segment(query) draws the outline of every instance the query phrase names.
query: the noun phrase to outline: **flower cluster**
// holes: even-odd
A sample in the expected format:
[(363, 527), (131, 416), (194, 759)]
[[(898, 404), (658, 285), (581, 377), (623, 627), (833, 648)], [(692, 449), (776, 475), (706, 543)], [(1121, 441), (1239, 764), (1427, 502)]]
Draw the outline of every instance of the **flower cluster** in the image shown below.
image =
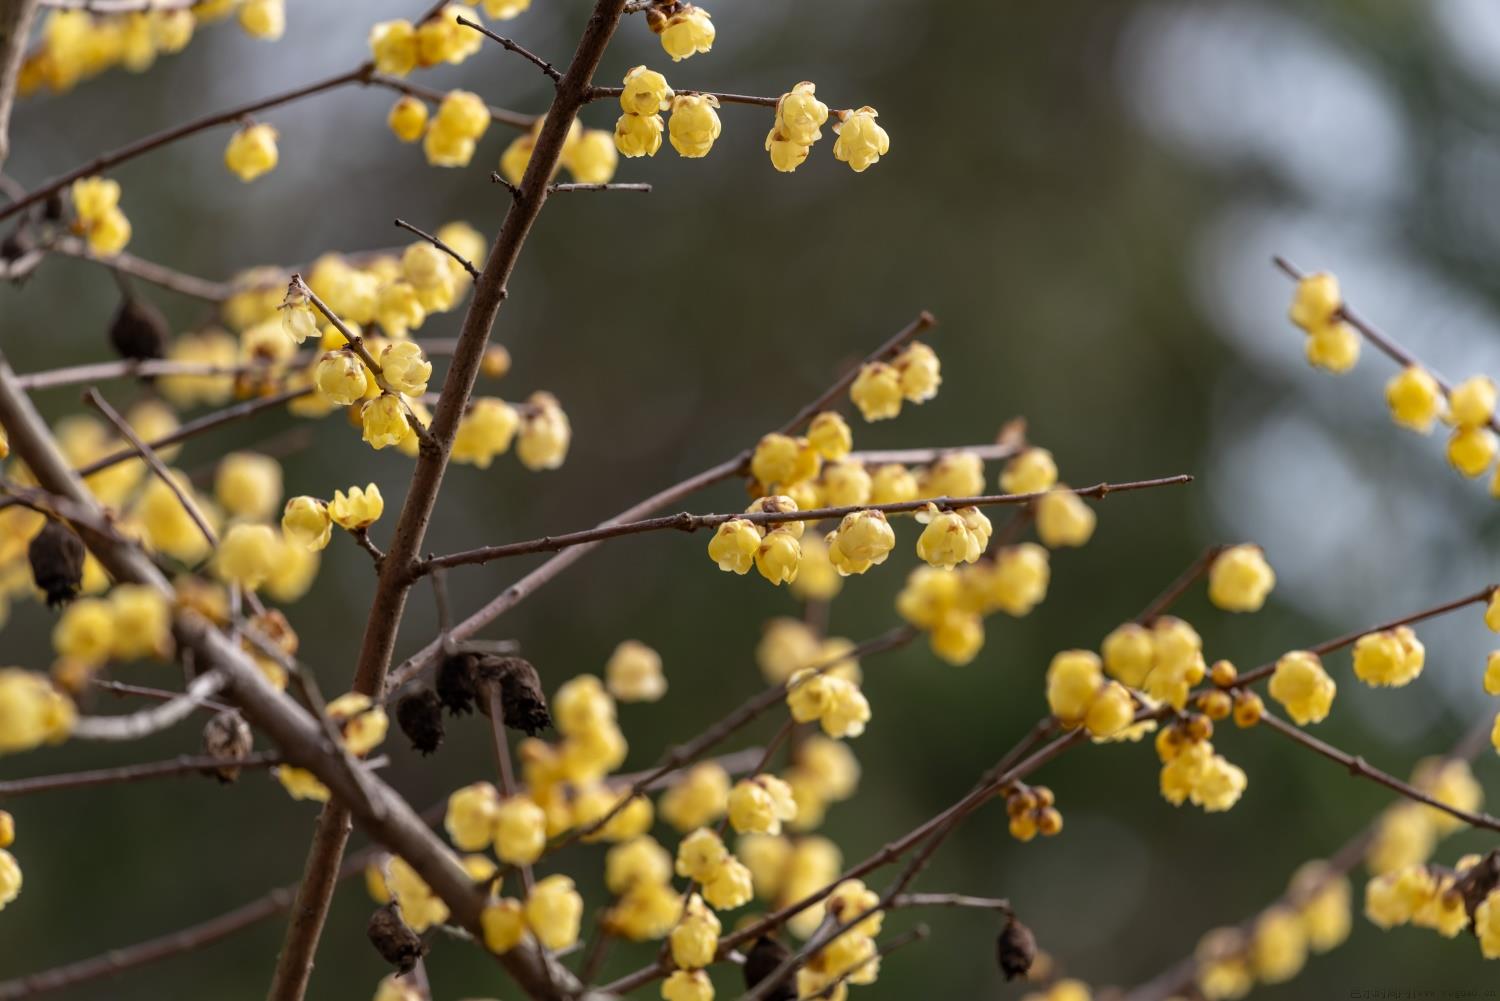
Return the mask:
[(121, 188), (117, 181), (95, 176), (73, 182), (71, 193), (75, 218), (74, 229), (85, 237), (91, 252), (104, 256), (114, 255), (122, 251), (131, 238), (132, 228), (128, 219), (119, 207)]
[(1469, 854), (1459, 859), (1451, 869), (1430, 864), (1412, 864), (1377, 875), (1366, 886), (1365, 913), (1371, 922), (1384, 929), (1408, 924), (1431, 929), (1446, 938), (1453, 938), (1471, 925), (1482, 955), (1488, 959), (1500, 958), (1500, 889), (1495, 888), (1495, 856)]
[(1209, 812), (1222, 812), (1234, 806), (1246, 788), (1247, 777), (1244, 771), (1216, 752), (1210, 740), (1213, 730), (1212, 722), (1204, 715), (1191, 713), (1162, 729), (1154, 742), (1161, 762), (1160, 791), (1168, 802), (1179, 806), (1185, 799)]
[[(483, 44), (483, 37), (477, 32), (457, 22), (459, 16), (468, 16), (472, 21), (474, 10), (449, 3), (435, 11), (418, 25), (405, 18), (380, 22), (371, 27), (368, 40), (372, 59), (378, 72), (405, 78), (412, 70), (445, 64), (456, 65), (478, 52)], [(530, 7), (530, 0), (482, 0), (482, 8), (486, 16), (496, 20), (511, 20)], [(468, 8), (481, 7), (481, 0), (464, 0)]]
[(0, 668), (0, 755), (29, 750), (46, 743), (55, 743), (67, 739), (76, 718), (76, 711), (71, 700), (50, 683), (44, 676), (15, 667)]
[[(1382, 812), (1374, 827), (1374, 833), (1365, 860), (1369, 870), (1377, 875), (1428, 862), (1442, 839), (1460, 830), (1464, 823), (1448, 812), (1432, 806), (1410, 801), (1402, 801), (1392, 805)], [(1439, 802), (1459, 810), (1478, 811), (1484, 803), (1483, 789), (1464, 760), (1433, 757), (1420, 761), (1413, 771), (1410, 784)]]
[[(95, 13), (82, 9), (56, 9), (49, 12), (42, 26), (37, 44), (27, 55), (18, 74), (18, 92), (24, 97), (45, 87), (54, 92), (65, 92), (81, 82), (118, 66), (137, 73), (149, 70), (158, 56), (178, 53), (191, 42), (197, 25), (223, 16), (236, 4), (201, 3), (189, 8), (134, 11), (120, 14)], [(280, 36), (284, 19), (282, 0), (251, 0), (242, 4), (240, 25), (253, 37), (272, 39)]]
[(837, 984), (867, 985), (876, 981), (879, 971), (879, 960), (875, 939), (883, 925), (884, 912), (877, 909), (881, 898), (859, 879), (850, 879), (839, 883), (829, 896), (825, 905), (826, 915), (842, 924), (853, 924), (848, 930), (844, 931), (813, 953), (797, 972), (798, 997), (813, 997)]
[(22, 888), (23, 876), (19, 863), (15, 857), (8, 849), (15, 843), (15, 825), (12, 815), (4, 811), (0, 811), (0, 911), (17, 898)]
[(647, 25), (659, 38), (665, 52), (676, 62), (710, 51), (716, 36), (716, 31), (708, 11), (682, 0), (672, 0), (666, 3), (657, 3), (647, 10)]
[(1307, 334), (1306, 355), (1310, 364), (1336, 374), (1346, 372), (1354, 366), (1359, 356), (1360, 340), (1358, 334), (1343, 318), (1343, 304), (1337, 278), (1331, 274), (1323, 272), (1306, 276), (1297, 283), (1289, 313), (1289, 318)]
[[(576, 182), (590, 184), (607, 183), (613, 178), (618, 161), (615, 141), (608, 132), (584, 128), (575, 118), (565, 136), (558, 165), (568, 170)], [(499, 164), (500, 174), (513, 185), (520, 184), (546, 119), (539, 117), (529, 130), (511, 142), (502, 154)]]
[(1005, 792), (1006, 809), (1011, 835), (1019, 841), (1028, 842), (1039, 834), (1049, 838), (1061, 832), (1063, 824), (1062, 815), (1055, 805), (1055, 796), (1050, 788), (1043, 786), (1029, 786), (1024, 783), (1017, 783)]
[(850, 386), (850, 398), (868, 423), (898, 417), (904, 402), (920, 404), (935, 398), (941, 382), (940, 366), (936, 353), (923, 342), (912, 342), (889, 362), (875, 361), (864, 364)]
[(1135, 622), (1122, 624), (1105, 637), (1100, 648), (1103, 669), (1111, 677), (1131, 689), (1143, 692), (1150, 698), (1180, 710), (1186, 706), (1191, 689), (1205, 677), (1207, 670), (1203, 655), (1201, 637), (1189, 623), (1174, 616), (1159, 616), (1149, 627)]

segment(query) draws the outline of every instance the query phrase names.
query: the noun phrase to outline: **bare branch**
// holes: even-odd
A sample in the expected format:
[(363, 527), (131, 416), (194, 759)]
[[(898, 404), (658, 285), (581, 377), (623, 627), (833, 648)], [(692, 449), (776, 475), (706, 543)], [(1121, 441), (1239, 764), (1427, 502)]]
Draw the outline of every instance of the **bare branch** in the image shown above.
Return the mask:
[(169, 760), (42, 776), (0, 782), (0, 801), (41, 793), (137, 782), (179, 775), (203, 773), (227, 766), (242, 769), (253, 769), (271, 767), (281, 763), (281, 757), (273, 752), (261, 752), (242, 759), (224, 758), (208, 755), (182, 755)]
[(463, 267), (472, 278), (478, 278), (480, 273), (478, 268), (449, 245), (437, 237), (397, 217), (393, 223), (398, 227), (413, 233), (434, 246), (448, 255)]
[(140, 739), (169, 728), (184, 720), (226, 686), (227, 678), (217, 671), (210, 671), (193, 680), (184, 694), (146, 710), (123, 716), (95, 717), (79, 717), (70, 733), (76, 739), (104, 741), (128, 741)]
[(548, 62), (514, 41), (498, 34), (483, 25), (470, 20), (461, 15), (456, 17), (457, 22), (476, 31), (501, 45), (506, 49), (521, 56), (539, 69), (556, 84), (560, 83), (562, 74)]

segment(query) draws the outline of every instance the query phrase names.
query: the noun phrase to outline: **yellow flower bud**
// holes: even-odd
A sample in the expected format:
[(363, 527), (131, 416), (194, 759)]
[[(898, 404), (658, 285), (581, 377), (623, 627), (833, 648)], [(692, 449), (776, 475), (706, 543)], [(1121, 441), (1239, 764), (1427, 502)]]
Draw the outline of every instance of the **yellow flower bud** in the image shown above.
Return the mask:
[(1289, 315), (1292, 322), (1310, 334), (1333, 323), (1343, 304), (1337, 277), (1325, 271), (1304, 276), (1296, 285)]
[(153, 587), (131, 584), (119, 584), (111, 591), (108, 599), (113, 619), (111, 635), (111, 653), (116, 659), (125, 660), (165, 655), (171, 647), (171, 610), (165, 597)]
[(782, 824), (795, 818), (797, 811), (796, 803), (791, 789), (784, 780), (768, 774), (762, 774), (739, 781), (731, 791), (728, 800), (728, 811), (731, 823), (738, 833), (780, 834)]
[(383, 393), (374, 399), (364, 402), (360, 410), (360, 414), (363, 431), (363, 440), (377, 450), (392, 445), (399, 445), (411, 432), (411, 426), (404, 403), (399, 396), (390, 393)]
[(1096, 695), (1105, 684), (1100, 658), (1090, 650), (1068, 650), (1055, 655), (1049, 665), (1046, 681), (1048, 706), (1052, 714), (1065, 724), (1075, 724), (1083, 720)]
[(720, 525), (709, 543), (708, 549), (709, 555), (721, 570), (743, 575), (753, 566), (762, 541), (760, 533), (753, 523), (740, 519), (733, 519)]
[(1333, 374), (1341, 374), (1353, 368), (1359, 358), (1360, 340), (1358, 335), (1349, 325), (1339, 322), (1333, 322), (1312, 331), (1306, 342), (1305, 351), (1308, 362), (1315, 367), (1323, 369)]
[(685, 3), (680, 6), (677, 13), (671, 15), (658, 30), (663, 48), (672, 58), (675, 63), (698, 53), (705, 53), (711, 50), (716, 33), (710, 14), (701, 8)]
[(68, 604), (52, 631), (52, 646), (60, 656), (91, 663), (101, 662), (108, 657), (114, 644), (114, 615), (108, 602), (98, 598), (79, 598)]
[(527, 865), (539, 858), (545, 847), (547, 835), (546, 814), (534, 801), (525, 796), (514, 796), (497, 804), (493, 812), (493, 840), (496, 854), (502, 861), (512, 864)]
[(891, 363), (899, 374), (902, 393), (906, 400), (920, 404), (935, 397), (941, 384), (940, 363), (935, 351), (928, 345), (914, 340)]
[(711, 95), (677, 95), (672, 100), (668, 128), (671, 143), (680, 155), (689, 158), (700, 158), (707, 155), (721, 131), (721, 123), (715, 109), (719, 106), (718, 99)]
[(555, 874), (538, 881), (528, 896), (525, 905), (525, 914), (528, 926), (539, 942), (548, 949), (558, 950), (570, 947), (577, 941), (583, 906), (582, 899), (575, 889), (573, 881), (565, 875)]
[(351, 754), (361, 757), (366, 755), (384, 741), (388, 728), (388, 718), (383, 707), (374, 703), (368, 695), (351, 691), (327, 703), (325, 710), (328, 717), (341, 731), (345, 746)]
[(279, 463), (268, 456), (247, 452), (237, 452), (225, 456), (216, 467), (214, 485), (216, 499), (229, 515), (256, 520), (269, 518), (280, 503), (282, 490), (282, 471)]
[(1440, 415), (1443, 403), (1440, 387), (1432, 375), (1418, 366), (1408, 366), (1386, 383), (1385, 394), (1393, 419), (1397, 424), (1425, 434), (1429, 432)]
[(332, 523), (327, 504), (316, 498), (304, 495), (290, 498), (285, 505), (281, 524), (284, 537), (310, 551), (319, 551), (326, 547), (331, 538)]
[(371, 383), (367, 369), (363, 362), (348, 349), (325, 353), (317, 364), (314, 377), (319, 390), (337, 405), (347, 406), (364, 397)]
[(667, 691), (667, 682), (662, 671), (662, 659), (654, 649), (638, 641), (626, 640), (617, 646), (606, 665), (606, 685), (611, 695), (623, 702), (658, 701)]
[(369, 32), (369, 44), (375, 67), (378, 72), (400, 77), (405, 76), (418, 64), (418, 47), (415, 27), (408, 20), (400, 19), (375, 23)]
[(506, 898), (486, 904), (480, 916), (482, 937), (486, 948), (497, 954), (503, 954), (515, 948), (523, 940), (526, 929), (525, 917), (521, 903), (513, 898)]
[(850, 454), (853, 442), (851, 429), (842, 416), (837, 411), (825, 411), (816, 415), (809, 423), (806, 436), (808, 444), (825, 460), (834, 461), (841, 460)]
[(620, 99), (622, 110), (628, 114), (647, 116), (669, 109), (674, 94), (663, 75), (642, 65), (631, 69), (624, 77), (624, 87)]
[(1353, 665), (1356, 677), (1374, 687), (1398, 687), (1406, 685), (1419, 676), (1425, 663), (1425, 647), (1409, 627), (1402, 626), (1395, 629), (1369, 633), (1359, 638), (1353, 648)]
[(956, 511), (945, 511), (932, 516), (917, 542), (917, 554), (931, 566), (950, 570), (960, 563), (972, 563), (984, 553), (984, 541), (980, 535), (971, 530), (963, 515)]
[(563, 166), (570, 172), (576, 182), (588, 184), (606, 184), (613, 179), (618, 163), (618, 153), (611, 133), (603, 130), (585, 129), (576, 143), (566, 149), (562, 162)]
[(1025, 543), (1003, 548), (998, 552), (990, 577), (986, 598), (993, 607), (1015, 617), (1025, 616), (1045, 598), (1050, 581), (1050, 557), (1046, 549), (1033, 543)]
[(877, 111), (867, 106), (852, 112), (840, 113), (841, 121), (835, 123), (833, 127), (838, 137), (834, 146), (834, 157), (842, 162), (847, 162), (855, 172), (862, 172), (889, 152), (890, 142), (887, 132), (876, 123)]
[(1336, 683), (1324, 670), (1317, 656), (1307, 651), (1293, 651), (1282, 656), (1277, 662), (1269, 684), (1269, 693), (1283, 706), (1298, 725), (1321, 722), (1329, 713), (1336, 691)]
[(777, 528), (767, 533), (757, 549), (754, 558), (756, 567), (763, 577), (777, 585), (796, 580), (801, 556), (801, 549), (795, 532), (784, 528)]
[(1128, 727), (1134, 720), (1135, 705), (1128, 691), (1119, 682), (1104, 682), (1088, 706), (1083, 723), (1093, 737), (1103, 739), (1115, 736)]
[(1451, 465), (1464, 476), (1471, 478), (1481, 475), (1495, 459), (1497, 448), (1496, 436), (1486, 425), (1467, 427), (1459, 427), (1452, 433), (1447, 448), (1447, 458)]
[(226, 148), (224, 156), (226, 166), (244, 182), (250, 182), (274, 169), (278, 162), (277, 131), (268, 124), (258, 123), (241, 129), (232, 136)]
[[(434, 124), (435, 128), (469, 140), (477, 140), (486, 132), (491, 122), (489, 108), (478, 95), (468, 91), (456, 89), (448, 92), (440, 103)], [(458, 26), (459, 30), (466, 36), (480, 39), (479, 34)]]
[(915, 499), (919, 496), (919, 486), (916, 476), (906, 467), (899, 464), (884, 464), (875, 469), (872, 478), (870, 503), (875, 504), (902, 503)]
[(472, 159), (477, 146), (476, 140), (457, 131), (451, 126), (445, 126), (439, 121), (433, 123), (427, 130), (423, 139), (423, 151), (428, 163), (433, 166), (446, 167), (466, 167)]
[(387, 124), (393, 134), (403, 143), (412, 143), (421, 138), (426, 131), (429, 115), (428, 107), (425, 102), (411, 96), (402, 96), (392, 105), (387, 117)]
[(956, 610), (952, 610), (943, 615), (929, 634), (929, 644), (934, 653), (949, 664), (961, 666), (971, 662), (984, 645), (984, 629), (981, 617), (977, 614)]
[(747, 904), (754, 896), (752, 876), (743, 863), (731, 856), (725, 863), (712, 872), (704, 882), (703, 897), (714, 908), (720, 910), (731, 910)]
[(284, 0), (246, 0), (239, 9), (238, 20), (241, 27), (251, 37), (273, 41), (281, 38), (285, 30), (285, 17)]
[(1496, 408), (1497, 392), (1496, 384), (1488, 376), (1474, 376), (1455, 386), (1449, 396), (1449, 410), (1456, 424), (1462, 428), (1474, 428), (1484, 426), (1492, 420)]
[(1219, 608), (1234, 612), (1252, 612), (1260, 610), (1275, 583), (1275, 575), (1259, 546), (1244, 544), (1228, 548), (1217, 556), (1210, 567), (1208, 592), (1211, 601)]
[(654, 156), (660, 147), (665, 126), (663, 120), (659, 114), (639, 115), (627, 113), (618, 118), (613, 136), (616, 149), (621, 156), (633, 158)]
[(457, 23), (457, 17), (467, 13), (464, 8), (450, 3), (417, 27), (418, 60), (420, 65), (429, 66), (440, 63), (459, 64), (479, 50), (484, 40), (480, 34)]
[(370, 483), (363, 489), (352, 485), (347, 496), (343, 491), (336, 491), (333, 499), (328, 506), (328, 514), (334, 523), (347, 530), (366, 528), (378, 520), (383, 512), (383, 499), (376, 484)]
[(664, 1001), (714, 1001), (715, 993), (713, 984), (707, 973), (700, 969), (696, 970), (676, 969), (662, 982), (661, 995)]
[(622, 895), (635, 885), (669, 883), (672, 876), (672, 856), (659, 843), (649, 836), (642, 835), (612, 846), (606, 854), (606, 885), (611, 892)]
[(1058, 470), (1051, 452), (1043, 448), (1031, 447), (1025, 449), (1009, 460), (1000, 475), (999, 485), (1002, 492), (1010, 494), (1040, 493), (1049, 490), (1057, 482)]
[(419, 345), (411, 341), (397, 341), (385, 346), (379, 357), (383, 378), (394, 391), (410, 396), (420, 396), (426, 392), (432, 369), (431, 363), (425, 358)]
[(670, 945), (673, 961), (681, 968), (694, 969), (710, 966), (714, 959), (722, 926), (718, 918), (705, 904), (700, 895), (694, 893), (687, 901), (680, 921), (670, 934)]
[(830, 557), (841, 574), (861, 573), (870, 566), (883, 564), (895, 546), (895, 534), (883, 512), (876, 510), (865, 510), (846, 515), (829, 538)]
[(1097, 517), (1094, 511), (1078, 496), (1064, 487), (1059, 487), (1051, 490), (1036, 503), (1036, 524), (1038, 536), (1044, 544), (1051, 548), (1082, 546), (1089, 541), (1095, 529)]
[(534, 471), (560, 468), (565, 460), (571, 441), (571, 425), (555, 397), (546, 392), (536, 392), (528, 400), (528, 408), (522, 415), (516, 441), (517, 457), (526, 468)]
[(271, 527), (261, 524), (241, 523), (232, 526), (220, 541), (215, 560), (215, 571), (220, 578), (251, 590), (258, 589), (275, 571), (281, 541)]
[(504, 401), (491, 397), (482, 397), (475, 400), (460, 422), (455, 437), (452, 453), (454, 461), (468, 462), (482, 469), (489, 468), (494, 456), (508, 452), (521, 419), (515, 409)]
[(892, 366), (882, 362), (873, 362), (864, 364), (850, 388), (850, 398), (867, 422), (871, 422), (893, 418), (899, 415), (903, 399), (900, 373)]
[(791, 143), (809, 146), (821, 138), (820, 128), (829, 118), (829, 107), (815, 97), (815, 84), (805, 81), (797, 84), (779, 99), (776, 108), (775, 128)]
[(788, 139), (774, 126), (767, 136), (764, 147), (769, 154), (774, 168), (779, 171), (787, 173), (794, 172), (809, 156), (812, 147)]
[(1136, 623), (1122, 624), (1106, 636), (1101, 646), (1101, 652), (1105, 671), (1112, 677), (1132, 688), (1141, 688), (1155, 663), (1155, 643), (1152, 631)]

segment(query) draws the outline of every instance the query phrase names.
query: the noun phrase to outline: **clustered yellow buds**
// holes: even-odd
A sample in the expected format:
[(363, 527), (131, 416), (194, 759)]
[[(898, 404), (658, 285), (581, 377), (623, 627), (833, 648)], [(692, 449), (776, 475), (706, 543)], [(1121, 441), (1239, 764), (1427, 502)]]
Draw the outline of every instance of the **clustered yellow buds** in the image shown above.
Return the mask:
[[(76, 719), (76, 710), (71, 700), (53, 686), (45, 676), (12, 667), (0, 668), (0, 755), (33, 749), (45, 743), (57, 743), (67, 739)], [(14, 885), (19, 886), (19, 872)]]
[(278, 132), (271, 126), (263, 122), (244, 126), (232, 135), (226, 147), (224, 157), (225, 164), (242, 182), (251, 182), (274, 169), (280, 159), (277, 144)]
[[(462, 167), (469, 163), (475, 151), (478, 140), (488, 128), (491, 120), (489, 109), (478, 95), (462, 90), (454, 90), (447, 93), (441, 102), (424, 138), (424, 153), (430, 165), (446, 167)], [(457, 26), (461, 30), (477, 39), (479, 35)]]
[(1247, 785), (1247, 774), (1215, 751), (1210, 740), (1214, 726), (1206, 716), (1190, 713), (1159, 731), (1156, 740), (1156, 749), (1163, 766), (1160, 775), (1160, 791), (1168, 802), (1178, 806), (1186, 799), (1210, 813), (1229, 810), (1239, 799)]
[(1313, 366), (1338, 374), (1348, 371), (1358, 360), (1360, 344), (1359, 336), (1343, 317), (1343, 304), (1337, 278), (1326, 271), (1304, 276), (1297, 284), (1289, 314), (1290, 319), (1307, 333), (1306, 357)]
[(624, 113), (617, 122), (614, 134), (614, 142), (619, 154), (628, 157), (653, 156), (660, 147), (664, 124), (659, 112), (671, 109), (674, 94), (663, 75), (642, 65), (632, 68), (626, 75), (620, 101)]
[(871, 362), (863, 365), (850, 388), (850, 398), (867, 422), (893, 418), (899, 415), (903, 401), (921, 403), (934, 397), (941, 382), (939, 363), (935, 352), (922, 342), (913, 342), (891, 362)]
[(1029, 786), (1023, 783), (1017, 783), (1004, 791), (1010, 834), (1019, 841), (1028, 842), (1038, 834), (1053, 836), (1061, 832), (1063, 824), (1063, 818), (1055, 806), (1055, 798), (1051, 789), (1044, 786)]
[[(190, 9), (135, 10), (122, 13), (93, 12), (82, 9), (56, 9), (47, 14), (38, 38), (21, 65), (17, 84), (20, 95), (27, 96), (44, 86), (55, 92), (62, 92), (117, 65), (137, 74), (150, 68), (159, 55), (180, 53), (191, 41), (196, 25), (210, 19), (207, 4), (196, 4)], [(276, 14), (281, 11), (281, 0), (249, 0), (241, 14), (241, 25), (252, 36), (268, 37), (267, 30), (277, 28)]]
[(70, 603), (54, 627), (52, 634), (52, 647), (62, 657), (78, 665), (97, 665), (109, 659), (124, 661), (150, 657), (163, 658), (172, 654), (170, 610), (167, 599), (154, 588), (124, 584), (115, 586), (106, 598), (89, 597), (77, 599)]
[(1151, 698), (1181, 709), (1185, 707), (1191, 688), (1203, 679), (1207, 671), (1200, 636), (1187, 621), (1171, 616), (1160, 616), (1148, 627), (1135, 623), (1126, 623), (1112, 631), (1100, 645), (1104, 672), (1129, 688), (1143, 691)]
[(1209, 598), (1218, 608), (1233, 612), (1254, 612), (1260, 610), (1275, 583), (1275, 575), (1259, 546), (1243, 544), (1228, 548), (1215, 557), (1209, 569)]
[(483, 941), (488, 949), (498, 954), (504, 954), (519, 945), (528, 931), (548, 950), (567, 949), (577, 942), (584, 904), (572, 880), (564, 875), (556, 874), (540, 880), (533, 886), (524, 903), (512, 898), (492, 899), (481, 912), (480, 921)]
[(1326, 673), (1317, 655), (1307, 651), (1290, 651), (1277, 661), (1268, 688), (1271, 696), (1281, 703), (1293, 720), (1299, 725), (1321, 722), (1329, 714), (1336, 692), (1336, 682)]
[(707, 828), (699, 828), (685, 837), (679, 844), (674, 868), (679, 876), (695, 880), (701, 885), (703, 899), (716, 910), (731, 910), (744, 905), (753, 897), (753, 880), (749, 869), (724, 844), (718, 834)]
[(1117, 681), (1105, 680), (1101, 657), (1089, 650), (1068, 650), (1055, 655), (1049, 665), (1046, 681), (1049, 710), (1060, 723), (1068, 727), (1084, 726), (1095, 739), (1109, 739), (1121, 734), (1134, 722), (1136, 704), (1129, 691)]
[(833, 996), (839, 996), (838, 987), (873, 983), (879, 977), (878, 951), (874, 940), (883, 926), (883, 912), (877, 909), (881, 898), (859, 879), (842, 881), (829, 896), (825, 906), (827, 916), (843, 924), (853, 924), (850, 929), (834, 938), (811, 955), (804, 966), (798, 970), (796, 981), (798, 996), (805, 998), (818, 997), (823, 991), (834, 990)]
[(871, 717), (871, 707), (856, 682), (815, 668), (805, 668), (794, 673), (787, 681), (787, 703), (793, 719), (800, 723), (819, 722), (825, 733), (834, 738), (859, 737)]
[(815, 84), (805, 81), (796, 85), (777, 101), (775, 120), (764, 145), (776, 170), (791, 173), (806, 160), (813, 144), (822, 137), (821, 127), (829, 118), (828, 106), (815, 97)]
[(1408, 626), (1401, 626), (1394, 629), (1373, 632), (1360, 637), (1355, 643), (1353, 650), (1353, 666), (1356, 677), (1373, 687), (1402, 687), (1419, 677), (1425, 663), (1425, 647)]
[(76, 230), (85, 238), (92, 252), (104, 256), (118, 254), (130, 240), (132, 229), (130, 222), (119, 207), (121, 192), (120, 184), (114, 180), (98, 177), (89, 177), (74, 182), (71, 188)]
[[(1480, 476), (1493, 464), (1497, 451), (1497, 439), (1491, 425), (1494, 418), (1497, 396), (1496, 384), (1486, 376), (1474, 376), (1455, 386), (1448, 396), (1448, 417), (1454, 426), (1447, 448), (1447, 458), (1451, 465), (1464, 476), (1471, 478)], [(1492, 483), (1492, 493), (1496, 489)]]
[(766, 773), (739, 781), (730, 792), (727, 805), (730, 821), (736, 832), (775, 835), (781, 832), (782, 824), (794, 820), (797, 815), (797, 805), (792, 788), (782, 779)]

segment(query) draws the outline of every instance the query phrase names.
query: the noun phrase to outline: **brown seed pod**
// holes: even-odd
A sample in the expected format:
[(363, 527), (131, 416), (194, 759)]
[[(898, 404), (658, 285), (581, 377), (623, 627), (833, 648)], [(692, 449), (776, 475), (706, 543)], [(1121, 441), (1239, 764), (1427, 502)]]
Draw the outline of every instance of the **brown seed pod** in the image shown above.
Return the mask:
[(393, 904), (388, 904), (378, 908), (372, 913), (367, 926), (367, 934), (371, 943), (379, 954), (402, 974), (410, 972), (427, 951), (427, 947), (420, 937), (402, 921)]
[(1007, 981), (1026, 976), (1037, 957), (1037, 945), (1034, 933), (1011, 914), (997, 939), (997, 956), (998, 964)]
[(170, 336), (170, 328), (164, 316), (150, 303), (128, 294), (122, 301), (108, 332), (110, 343), (122, 358), (133, 360), (159, 359), (165, 356)]
[[(202, 736), (203, 749), (206, 754), (216, 757), (235, 760), (244, 760), (251, 752), (253, 744), (253, 735), (247, 722), (235, 710), (225, 710), (214, 715), (205, 725)], [(205, 772), (215, 775), (222, 784), (236, 781), (241, 770), (234, 766), (224, 766)]]
[[(754, 989), (773, 974), (791, 954), (786, 946), (771, 936), (761, 936), (747, 953), (743, 969), (744, 980), (747, 989)], [(788, 973), (764, 995), (767, 1001), (794, 1001), (797, 993), (791, 982), (792, 978)]]
[(477, 694), (474, 672), (476, 657), (471, 654), (451, 654), (442, 660), (437, 669), (435, 679), (435, 691), (441, 702), (453, 716), (464, 715), (471, 712)]
[(397, 702), (395, 713), (399, 727), (411, 742), (413, 748), (425, 755), (432, 753), (441, 745), (444, 737), (444, 726), (442, 716), (442, 702), (433, 690), (424, 688), (404, 696)]
[(72, 529), (60, 522), (49, 518), (40, 532), (32, 540), (28, 549), (28, 556), (36, 586), (45, 593), (48, 607), (57, 607), (75, 598), (81, 582), (86, 552), (83, 542)]
[(485, 696), (479, 700), (479, 709), (489, 715), (489, 698), (485, 688), (498, 685), (504, 722), (507, 727), (533, 736), (551, 726), (551, 718), (538, 673), (531, 663), (519, 657), (486, 655), (478, 659), (476, 669), (480, 690)]

